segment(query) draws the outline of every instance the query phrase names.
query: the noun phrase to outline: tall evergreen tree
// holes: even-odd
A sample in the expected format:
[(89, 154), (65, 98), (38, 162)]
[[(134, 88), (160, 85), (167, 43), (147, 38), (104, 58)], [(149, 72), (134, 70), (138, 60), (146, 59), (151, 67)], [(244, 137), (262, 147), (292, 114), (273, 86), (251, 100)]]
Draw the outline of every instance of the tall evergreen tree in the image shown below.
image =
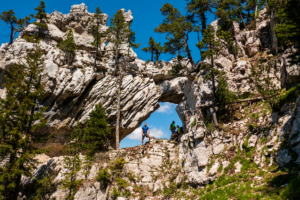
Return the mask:
[(215, 78), (217, 71), (218, 70), (213, 67), (215, 66), (214, 61), (216, 57), (220, 55), (221, 47), (220, 41), (215, 37), (215, 32), (213, 28), (209, 25), (205, 31), (203, 35), (203, 37), (202, 41), (197, 44), (197, 46), (200, 50), (201, 51), (202, 59), (209, 59), (210, 61), (210, 71), (208, 75), (205, 77), (211, 79), (213, 88), (213, 98), (212, 111), (214, 125), (217, 127), (218, 126), (218, 122), (216, 114), (215, 105), (216, 107), (216, 89)]
[(96, 63), (98, 52), (99, 46), (100, 48), (100, 53), (101, 51), (101, 43), (102, 45), (101, 35), (99, 31), (100, 27), (101, 24), (102, 26), (103, 21), (103, 17), (102, 12), (99, 7), (97, 7), (93, 18), (93, 22), (95, 22), (95, 25), (93, 25), (92, 30), (92, 32), (94, 36), (94, 42), (93, 40), (92, 45), (96, 47), (95, 56), (94, 67), (96, 67)]
[(77, 180), (79, 179), (76, 178), (78, 173), (81, 169), (82, 161), (80, 158), (80, 153), (83, 149), (83, 145), (82, 141), (83, 137), (83, 133), (81, 129), (79, 124), (78, 124), (71, 134), (70, 139), (69, 137), (70, 142), (67, 145), (65, 151), (66, 155), (64, 158), (64, 168), (68, 170), (67, 171), (64, 175), (66, 176), (65, 177), (62, 181), (62, 188), (66, 189), (68, 192), (68, 194), (65, 199), (68, 200), (73, 200), (80, 185), (83, 181), (82, 179)]
[(42, 33), (43, 30), (48, 30), (47, 19), (47, 15), (45, 9), (46, 8), (45, 3), (44, 1), (40, 1), (40, 5), (34, 9), (37, 11), (36, 15), (31, 14), (30, 16), (37, 19), (37, 21), (33, 23), (33, 24), (37, 25), (39, 30), (38, 35), (37, 37), (39, 38), (43, 36)]
[[(199, 25), (199, 30), (200, 28), (202, 35), (206, 29), (207, 17), (207, 13), (209, 12), (213, 13), (213, 8), (215, 5), (215, 1), (213, 0), (185, 0), (188, 1), (186, 9), (187, 9), (188, 13), (188, 18), (194, 23), (198, 25)], [(198, 40), (200, 41), (199, 37)], [(200, 27), (201, 25), (201, 29)]]
[(58, 46), (63, 52), (64, 50), (65, 55), (65, 59), (66, 63), (70, 65), (73, 61), (75, 57), (75, 51), (77, 48), (74, 38), (72, 29), (69, 29), (67, 33), (66, 33), (64, 37), (66, 37), (60, 42), (59, 42)]
[(148, 42), (149, 46), (150, 47), (146, 47), (141, 50), (145, 52), (150, 52), (151, 54), (151, 62), (153, 62), (154, 55), (156, 42), (154, 40), (151, 36)]
[(165, 50), (163, 46), (161, 46), (161, 43), (156, 43), (155, 48), (155, 54), (156, 66), (158, 66), (158, 64), (159, 58), (162, 53), (164, 53)]
[(90, 118), (91, 119), (87, 120), (86, 125), (84, 129), (84, 135), (83, 139), (86, 145), (86, 147), (85, 148), (89, 150), (87, 154), (92, 157), (97, 151), (101, 151), (109, 149), (107, 148), (112, 144), (109, 144), (108, 136), (110, 135), (111, 131), (109, 127), (108, 128), (108, 123), (106, 119), (105, 111), (103, 108), (101, 102), (100, 104), (95, 106), (95, 110), (91, 111)]
[(4, 22), (10, 26), (10, 44), (12, 44), (14, 40), (16, 33), (20, 32), (28, 25), (31, 18), (27, 16), (23, 19), (21, 18), (17, 19), (13, 10), (8, 10), (10, 11), (4, 11), (0, 16), (0, 20), (4, 21)]
[[(168, 39), (173, 42), (172, 46), (175, 45), (176, 47), (180, 47), (181, 48), (177, 51), (182, 50), (186, 53), (193, 68), (196, 68), (196, 65), (192, 57), (190, 47), (189, 49), (188, 42), (190, 33), (193, 31), (193, 26), (191, 22), (184, 16), (182, 15), (178, 9), (173, 7), (170, 3), (165, 3), (163, 7), (160, 9), (162, 14), (165, 18), (163, 22), (155, 29), (155, 32), (163, 33), (167, 33), (167, 36), (172, 36), (166, 39)], [(175, 42), (179, 44), (174, 45)], [(180, 45), (181, 42), (184, 45)]]
[(35, 167), (35, 161), (34, 156), (45, 152), (45, 150), (37, 150), (31, 146), (33, 142), (42, 138), (32, 134), (34, 129), (45, 124), (45, 119), (43, 115), (46, 108), (43, 108), (37, 101), (44, 98), (44, 87), (42, 83), (42, 73), (44, 69), (44, 60), (40, 57), (42, 57), (41, 49), (38, 47), (27, 54), (26, 63), (18, 64), (13, 65), (8, 71), (8, 75), (5, 77), (6, 99), (0, 99), (0, 119), (1, 123), (0, 132), (0, 160), (9, 159), (5, 166), (0, 166), (0, 199), (14, 200), (18, 199), (18, 195), (21, 188), (21, 176), (32, 176), (32, 171)]
[(276, 36), (280, 45), (285, 49), (291, 47), (293, 47), (297, 49), (297, 51), (293, 53), (290, 57), (292, 60), (291, 64), (299, 64), (300, 62), (300, 23), (299, 25), (300, 17), (300, 2), (297, 0), (289, 0), (287, 1), (280, 1), (276, 2), (276, 7), (278, 11), (277, 16), (280, 21), (281, 22), (276, 25), (275, 32)]
[(116, 132), (116, 149), (119, 149), (119, 132), (121, 116), (120, 106), (121, 96), (121, 88), (122, 84), (123, 72), (122, 67), (119, 66), (120, 51), (120, 47), (129, 36), (131, 33), (130, 27), (129, 29), (130, 24), (126, 23), (122, 10), (120, 10), (113, 16), (115, 17), (111, 18), (111, 22), (108, 30), (107, 31), (108, 37), (108, 41), (112, 43), (113, 45), (113, 51), (115, 59), (115, 69), (114, 73), (115, 75), (117, 71), (119, 71), (118, 86), (117, 108), (117, 113)]
[(145, 52), (150, 52), (151, 54), (151, 59), (152, 63), (154, 61), (154, 57), (155, 57), (156, 63), (157, 66), (157, 63), (161, 54), (163, 53), (164, 49), (161, 45), (161, 43), (156, 43), (152, 37), (151, 36), (148, 42), (149, 46), (150, 47), (146, 47), (141, 50)]

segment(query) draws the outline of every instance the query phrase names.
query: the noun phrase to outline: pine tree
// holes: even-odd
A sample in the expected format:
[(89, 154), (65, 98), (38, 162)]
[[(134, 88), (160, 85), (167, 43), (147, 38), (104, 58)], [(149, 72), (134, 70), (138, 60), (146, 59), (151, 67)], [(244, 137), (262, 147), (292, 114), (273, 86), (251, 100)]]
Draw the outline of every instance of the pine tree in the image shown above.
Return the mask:
[(123, 72), (122, 67), (119, 67), (120, 47), (129, 36), (131, 33), (130, 27), (129, 29), (130, 24), (126, 23), (122, 10), (118, 10), (116, 14), (114, 14), (114, 18), (111, 19), (111, 22), (108, 30), (107, 31), (108, 37), (108, 41), (112, 43), (113, 43), (113, 51), (115, 58), (115, 68), (114, 75), (119, 69), (118, 88), (117, 112), (116, 133), (116, 149), (119, 149), (119, 132), (121, 116), (120, 106), (121, 96), (121, 88), (122, 84)]
[(235, 59), (237, 58), (239, 48), (235, 41), (234, 40), (235, 37), (234, 37), (230, 31), (219, 30), (217, 33), (217, 35), (218, 37), (226, 42), (225, 45), (227, 48), (229, 52), (230, 53), (234, 55)]
[[(206, 29), (207, 24), (206, 26), (207, 19), (208, 19), (206, 15), (208, 12), (213, 13), (213, 7), (215, 7), (215, 1), (211, 0), (186, 0), (188, 1), (186, 9), (187, 9), (188, 13), (188, 17), (191, 21), (193, 23), (197, 25), (199, 24), (198, 29), (197, 27), (198, 31), (200, 28), (202, 35)], [(199, 35), (198, 37), (198, 41), (200, 41)], [(200, 27), (201, 25), (201, 29)]]
[(95, 22), (95, 25), (93, 25), (92, 30), (92, 32), (94, 36), (94, 42), (93, 40), (92, 45), (96, 47), (95, 57), (94, 66), (96, 69), (96, 63), (98, 52), (99, 46), (100, 48), (100, 53), (101, 51), (101, 46), (102, 42), (101, 37), (101, 33), (99, 32), (100, 26), (103, 22), (103, 17), (102, 12), (99, 7), (97, 7), (93, 18), (93, 22)]
[(108, 123), (106, 119), (105, 111), (103, 108), (101, 102), (100, 104), (95, 106), (95, 110), (91, 111), (90, 118), (91, 119), (87, 120), (86, 125), (84, 129), (84, 136), (83, 138), (86, 145), (86, 147), (85, 148), (89, 150), (87, 154), (87, 155), (92, 156), (98, 151), (102, 151), (107, 150), (110, 145), (109, 142), (108, 138), (111, 132), (110, 128), (108, 127)]
[(65, 177), (62, 181), (62, 188), (66, 189), (68, 192), (68, 194), (65, 199), (68, 200), (73, 200), (79, 187), (83, 181), (82, 179), (78, 180), (77, 179), (76, 177), (78, 173), (81, 169), (82, 162), (80, 158), (80, 153), (83, 149), (83, 143), (81, 142), (83, 138), (83, 133), (80, 127), (79, 122), (78, 124), (71, 134), (69, 141), (70, 141), (67, 145), (65, 151), (66, 155), (64, 158), (64, 168), (68, 170), (67, 171), (64, 175), (66, 176)]
[(23, 19), (21, 18), (17, 19), (13, 10), (8, 10), (10, 11), (4, 11), (0, 16), (0, 20), (4, 21), (4, 22), (10, 26), (11, 33), (10, 34), (10, 43), (8, 44), (12, 44), (14, 40), (15, 36), (18, 32), (20, 32), (28, 25), (31, 18), (27, 16)]
[(272, 109), (276, 109), (276, 105), (278, 98), (280, 94), (281, 88), (276, 85), (272, 80), (269, 75), (268, 69), (270, 69), (270, 66), (266, 65), (252, 65), (251, 68), (251, 72), (249, 76), (249, 82), (253, 84), (252, 91), (257, 92), (262, 96), (265, 101), (269, 104)]
[(159, 58), (162, 53), (164, 53), (165, 50), (164, 47), (161, 46), (161, 43), (156, 43), (155, 48), (155, 54), (156, 66), (158, 66), (158, 64)]
[[(181, 50), (186, 53), (192, 66), (192, 68), (196, 68), (196, 65), (192, 57), (190, 47), (189, 49), (188, 42), (189, 36), (190, 34), (193, 30), (193, 26), (191, 22), (184, 16), (182, 15), (178, 9), (173, 7), (170, 3), (165, 3), (163, 7), (160, 9), (162, 14), (165, 18), (163, 22), (155, 29), (155, 32), (164, 33), (172, 37), (168, 37), (166, 38), (170, 41), (169, 46), (170, 47), (179, 47), (178, 52)], [(169, 50), (171, 50), (174, 52), (173, 48)], [(166, 48), (166, 51), (168, 51), (168, 48)], [(177, 44), (174, 43), (176, 42)], [(182, 43), (183, 45), (180, 44)]]
[(73, 61), (75, 57), (75, 51), (77, 48), (76, 43), (75, 43), (72, 29), (69, 29), (67, 33), (65, 35), (65, 39), (64, 39), (60, 42), (59, 42), (58, 46), (63, 52), (64, 50), (65, 55), (65, 59), (66, 63), (70, 65)]
[(141, 50), (145, 52), (150, 52), (151, 54), (151, 62), (153, 62), (154, 55), (156, 42), (154, 40), (151, 36), (148, 42), (149, 46), (150, 47), (146, 47)]
[(145, 52), (150, 52), (151, 54), (151, 59), (152, 63), (154, 61), (154, 57), (155, 57), (156, 63), (157, 66), (157, 63), (161, 54), (164, 52), (164, 48), (161, 45), (161, 43), (156, 43), (152, 37), (151, 36), (148, 42), (149, 46), (150, 47), (146, 47), (141, 50)]
[(33, 24), (37, 25), (39, 30), (37, 38), (39, 38), (43, 37), (42, 32), (42, 31), (47, 30), (48, 30), (48, 26), (46, 22), (47, 22), (47, 15), (45, 9), (46, 8), (45, 3), (44, 1), (40, 1), (40, 5), (34, 9), (37, 11), (36, 15), (31, 14), (30, 16), (37, 19), (37, 21), (33, 23)]
[(238, 98), (238, 93), (233, 92), (229, 90), (228, 81), (227, 83), (227, 78), (224, 71), (219, 71), (218, 74), (217, 79), (218, 77), (218, 84), (215, 98), (217, 103), (218, 109), (218, 116), (222, 116), (219, 118), (222, 120), (228, 120), (233, 116), (232, 112), (234, 111), (234, 103)]
[(135, 33), (130, 27), (130, 23), (129, 26), (129, 32), (124, 36), (126, 36), (124, 42), (125, 44), (126, 42), (128, 47), (127, 50), (127, 54), (124, 54), (128, 57), (127, 62), (129, 62), (133, 59), (134, 59), (136, 58), (131, 58), (130, 52), (131, 48), (135, 49), (139, 48), (141, 44), (139, 43), (135, 43), (136, 40)]
[(216, 92), (215, 77), (218, 72), (214, 67), (214, 61), (216, 57), (220, 55), (221, 47), (220, 41), (215, 37), (215, 32), (213, 28), (209, 25), (205, 31), (203, 35), (203, 37), (202, 41), (197, 44), (197, 46), (200, 50), (201, 51), (202, 59), (209, 59), (210, 61), (210, 69), (211, 67), (209, 74), (205, 77), (211, 79), (213, 88), (213, 102), (212, 107), (213, 121), (215, 126), (218, 127), (218, 123), (216, 113), (215, 107), (216, 105)]
[(39, 104), (38, 100), (43, 99), (44, 95), (44, 87), (42, 83), (42, 73), (44, 69), (44, 61), (41, 57), (43, 56), (41, 49), (38, 47), (27, 54), (26, 63), (12, 65), (8, 71), (8, 75), (5, 77), (6, 99), (0, 99), (0, 119), (1, 123), (0, 132), (0, 161), (8, 157), (9, 162), (4, 166), (0, 167), (0, 199), (16, 200), (18, 196), (21, 186), (21, 179), (22, 175), (27, 176), (31, 176), (36, 163), (35, 162), (34, 156), (45, 152), (45, 150), (37, 150), (31, 146), (35, 141), (42, 139), (38, 136), (33, 134), (35, 128), (45, 125), (45, 117), (43, 114), (46, 108), (44, 108)]
[(295, 51), (291, 56), (289, 56), (291, 59), (291, 65), (300, 63), (300, 47), (299, 49), (300, 41), (300, 23), (299, 25), (300, 17), (300, 2), (296, 0), (290, 0), (286, 1), (282, 1), (276, 2), (276, 7), (274, 7), (278, 10), (277, 15), (277, 16), (280, 21), (281, 22), (277, 24), (275, 29), (275, 33), (279, 43), (283, 48), (284, 49), (288, 48), (293, 47), (297, 49), (296, 53)]

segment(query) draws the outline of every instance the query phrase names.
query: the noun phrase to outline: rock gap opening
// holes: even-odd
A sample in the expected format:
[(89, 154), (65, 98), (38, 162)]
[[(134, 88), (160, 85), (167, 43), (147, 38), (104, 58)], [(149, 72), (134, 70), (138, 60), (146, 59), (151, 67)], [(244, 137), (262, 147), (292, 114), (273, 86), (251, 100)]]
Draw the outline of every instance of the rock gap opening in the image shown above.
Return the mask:
[[(160, 102), (160, 107), (150, 115), (150, 117), (145, 120), (141, 125), (130, 134), (125, 137), (125, 138), (121, 140), (120, 144), (120, 148), (124, 148), (136, 146), (141, 144), (142, 137), (141, 128), (144, 124), (146, 122), (148, 127), (150, 128), (150, 137), (161, 138), (166, 139), (170, 139), (171, 133), (169, 129), (170, 124), (174, 121), (175, 121), (176, 127), (178, 124), (181, 128), (183, 126), (182, 122), (177, 113), (175, 109), (177, 105), (177, 104), (166, 102)], [(144, 139), (144, 144), (148, 141), (148, 137)]]

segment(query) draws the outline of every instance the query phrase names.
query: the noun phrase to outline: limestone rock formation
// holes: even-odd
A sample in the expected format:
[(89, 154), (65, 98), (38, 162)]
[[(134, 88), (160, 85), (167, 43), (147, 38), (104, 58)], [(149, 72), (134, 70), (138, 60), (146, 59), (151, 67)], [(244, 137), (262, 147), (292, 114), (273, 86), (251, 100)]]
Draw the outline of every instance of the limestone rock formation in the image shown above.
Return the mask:
[[(169, 179), (172, 170), (176, 171), (176, 176), (172, 177), (177, 184), (187, 183), (196, 187), (201, 187), (217, 179), (228, 166), (232, 167), (231, 173), (238, 173), (242, 171), (243, 162), (231, 163), (234, 156), (246, 150), (255, 152), (254, 161), (259, 168), (275, 163), (282, 167), (292, 164), (300, 164), (300, 97), (294, 102), (287, 103), (278, 111), (272, 113), (264, 101), (243, 101), (236, 110), (236, 114), (231, 122), (222, 124), (223, 131), (213, 129), (203, 118), (211, 116), (212, 94), (212, 83), (203, 79), (204, 75), (208, 73), (207, 69), (190, 69), (190, 75), (182, 71), (183, 76), (175, 77), (171, 76), (168, 72), (177, 61), (161, 62), (159, 67), (139, 59), (134, 51), (130, 50), (132, 55), (135, 59), (122, 68), (125, 73), (122, 83), (121, 103), (122, 115), (120, 136), (121, 140), (131, 133), (159, 107), (159, 102), (169, 102), (178, 104), (176, 110), (183, 123), (184, 133), (179, 138), (178, 145), (165, 140), (156, 140), (144, 150), (140, 147), (109, 152), (109, 160), (113, 160), (121, 155), (125, 157), (127, 162), (124, 169), (125, 174), (132, 170), (137, 178), (136, 183), (139, 187), (148, 187), (153, 191), (159, 191), (172, 185)], [(41, 104), (48, 107), (47, 113), (48, 125), (38, 130), (35, 134), (53, 134), (52, 138), (45, 144), (34, 144), (38, 147), (54, 147), (35, 173), (35, 177), (40, 175), (45, 168), (55, 174), (54, 182), (58, 184), (62, 178), (63, 166), (63, 149), (74, 126), (78, 122), (84, 125), (95, 105), (101, 102), (106, 111), (107, 120), (113, 130), (116, 123), (117, 75), (112, 74), (115, 68), (115, 61), (108, 50), (112, 48), (112, 44), (102, 45), (101, 50), (101, 59), (97, 59), (95, 68), (92, 42), (94, 38), (88, 33), (92, 25), (91, 18), (93, 14), (88, 12), (85, 4), (72, 6), (70, 14), (63, 14), (56, 11), (49, 15), (48, 38), (39, 42), (45, 58), (45, 79), (47, 96)], [(269, 67), (268, 74), (272, 82), (280, 88), (298, 83), (300, 79), (299, 66), (290, 66), (288, 56), (294, 49), (288, 49), (283, 53), (276, 52), (276, 45), (274, 33), (273, 18), (268, 15), (265, 9), (260, 12), (255, 30), (240, 30), (238, 26), (234, 26), (236, 43), (239, 47), (239, 53), (236, 58), (225, 47), (221, 55), (217, 58), (215, 64), (218, 69), (225, 72), (230, 89), (246, 96), (253, 91), (249, 79), (251, 64), (261, 62)], [(37, 30), (36, 25), (29, 25), (19, 36), (12, 45), (2, 44), (0, 50), (0, 96), (5, 98), (4, 76), (11, 65), (19, 62), (23, 62), (27, 52), (34, 48), (34, 44), (26, 41), (23, 36), (34, 34)], [(95, 180), (98, 170), (108, 164), (95, 162), (88, 179), (79, 190), (75, 199), (103, 199), (105, 192), (100, 183)], [(74, 61), (71, 66), (64, 63), (64, 53), (56, 46), (69, 28), (73, 29), (76, 44), (78, 48)], [(59, 188), (50, 196), (60, 200), (66, 192)], [(25, 189), (31, 185), (33, 178), (23, 177), (22, 181)], [(131, 23), (133, 19), (131, 12), (123, 10), (127, 22)], [(106, 40), (105, 31), (108, 27), (104, 25), (99, 28), (103, 34), (102, 41)], [(221, 21), (217, 20), (211, 24), (216, 30)], [(168, 170), (168, 178), (161, 175), (162, 170)], [(168, 169), (166, 160), (173, 163)], [(113, 134), (110, 139), (113, 145), (115, 141)], [(105, 25), (109, 16), (104, 14)], [(184, 64), (188, 63), (188, 59), (183, 59)], [(200, 65), (209, 62), (205, 59)], [(249, 131), (254, 128), (257, 132)], [(84, 175), (80, 173), (78, 178)]]

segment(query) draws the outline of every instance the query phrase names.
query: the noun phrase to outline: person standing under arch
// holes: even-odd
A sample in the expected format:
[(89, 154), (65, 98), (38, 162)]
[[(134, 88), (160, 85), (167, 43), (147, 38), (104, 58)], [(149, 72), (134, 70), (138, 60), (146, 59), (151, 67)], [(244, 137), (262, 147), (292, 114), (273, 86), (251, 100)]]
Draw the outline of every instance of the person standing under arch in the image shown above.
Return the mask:
[(143, 144), (144, 137), (145, 137), (149, 138), (149, 143), (150, 145), (150, 137), (149, 133), (150, 135), (150, 130), (147, 126), (147, 123), (144, 123), (144, 126), (142, 128), (142, 146)]

